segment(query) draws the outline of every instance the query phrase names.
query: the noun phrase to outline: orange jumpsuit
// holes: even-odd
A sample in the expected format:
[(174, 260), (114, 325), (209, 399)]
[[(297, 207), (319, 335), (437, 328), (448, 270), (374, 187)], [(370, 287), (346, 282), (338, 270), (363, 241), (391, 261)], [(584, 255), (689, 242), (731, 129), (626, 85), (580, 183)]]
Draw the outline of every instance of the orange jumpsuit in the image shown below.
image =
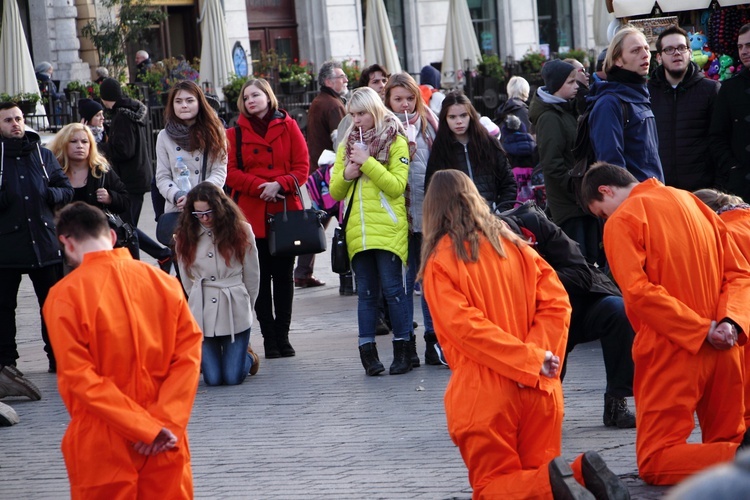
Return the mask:
[[(732, 236), (743, 256), (750, 262), (750, 209), (746, 208), (737, 208), (720, 213), (720, 217), (726, 225), (727, 229)], [(745, 410), (744, 417), (746, 428), (750, 428), (750, 382), (747, 378), (750, 374), (750, 343), (745, 343), (743, 355), (744, 391)]]
[[(747, 263), (717, 215), (690, 193), (664, 186), (653, 178), (638, 185), (606, 222), (604, 236), (604, 245), (615, 280), (621, 288), (628, 317), (636, 333), (633, 346), (634, 374), (634, 395), (637, 408), (636, 452), (640, 476), (648, 483), (663, 485), (674, 484), (713, 464), (733, 459), (744, 432), (742, 375), (739, 346), (720, 351), (712, 347), (706, 340), (711, 321), (731, 318), (746, 333), (750, 325), (747, 305), (750, 301), (750, 277), (746, 270)], [(703, 444), (685, 444), (694, 427), (694, 415), (697, 411)], [(747, 341), (745, 333), (740, 333), (740, 345)]]
[[(51, 289), (43, 310), (57, 358), (59, 392), (72, 418), (62, 442), (62, 450), (69, 476), (72, 498), (193, 498), (192, 478), (186, 429), (198, 384), (202, 334), (192, 316), (178, 281), (154, 267), (132, 259), (127, 249), (86, 253), (83, 263)], [(164, 426), (173, 432), (178, 439), (176, 448), (149, 457), (138, 454), (132, 447), (135, 442), (151, 443)]]
[(474, 263), (465, 263), (455, 256), (450, 239), (446, 236), (440, 241), (425, 268), (423, 290), (433, 315), (435, 330), (453, 373), (445, 394), (445, 405), (449, 434), (458, 447), (467, 466), (474, 498), (552, 498), (547, 464), (561, 452), (561, 434), (563, 414), (563, 399), (560, 379), (540, 376), (546, 350), (551, 351), (563, 361), (571, 312), (567, 295), (554, 270), (529, 246), (502, 241), (507, 257), (502, 259), (484, 238), (481, 243), (479, 260)]

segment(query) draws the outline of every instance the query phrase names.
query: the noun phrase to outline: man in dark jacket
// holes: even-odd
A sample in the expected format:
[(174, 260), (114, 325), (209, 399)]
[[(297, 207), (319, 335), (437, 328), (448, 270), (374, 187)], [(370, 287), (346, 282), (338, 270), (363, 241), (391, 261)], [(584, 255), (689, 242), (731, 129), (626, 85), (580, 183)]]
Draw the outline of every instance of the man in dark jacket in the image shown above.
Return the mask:
[[(150, 190), (153, 173), (146, 127), (148, 115), (148, 108), (139, 101), (123, 96), (121, 85), (116, 79), (105, 78), (100, 86), (100, 95), (104, 106), (113, 112), (108, 134), (110, 140), (99, 145), (100, 151), (105, 155), (127, 189), (130, 205), (129, 211), (122, 214), (122, 219), (137, 228), (142, 208), (144, 194)], [(141, 249), (159, 261), (160, 265), (167, 266), (170, 261), (171, 253), (169, 249), (160, 245), (141, 231), (137, 230), (138, 242)]]
[[(321, 90), (311, 103), (308, 113), (307, 140), (310, 161), (309, 166), (311, 176), (319, 167), (319, 159), (324, 150), (333, 150), (339, 124), (346, 113), (343, 97), (348, 90), (347, 84), (348, 80), (342, 68), (341, 63), (334, 61), (326, 61), (319, 70), (318, 79)], [(299, 256), (294, 273), (295, 286), (304, 288), (321, 286), (326, 283), (313, 276), (313, 271), (315, 260), (315, 254)], [(344, 294), (342, 281), (340, 289), (340, 293)]]
[(661, 64), (655, 71), (647, 84), (651, 97), (651, 105), (656, 121), (659, 140), (659, 154), (665, 178), (665, 184), (689, 191), (713, 187), (715, 174), (710, 151), (710, 143), (707, 139), (714, 102), (720, 86), (717, 81), (706, 78), (696, 63), (690, 61), (690, 48), (685, 30), (675, 25), (662, 32), (656, 41), (657, 59)]
[(750, 135), (750, 23), (740, 27), (737, 43), (740, 59), (744, 68), (735, 76), (723, 82), (716, 101), (708, 140), (717, 163), (717, 174), (716, 185), (742, 197), (746, 202), (750, 202)]
[[(16, 344), (16, 327), (15, 312), (19, 287), (22, 275), (27, 274), (32, 281), (40, 308), (43, 304), (49, 290), (62, 276), (62, 253), (56, 238), (53, 210), (55, 206), (68, 203), (73, 197), (73, 189), (52, 152), (41, 146), (39, 135), (32, 131), (25, 132), (23, 114), (14, 103), (0, 103), (0, 371), (6, 367), (14, 367), (19, 356)], [(51, 373), (56, 370), (55, 358), (48, 338), (46, 324), (42, 318), (42, 333)]]
[(619, 30), (613, 38), (607, 51), (604, 64), (607, 80), (594, 82), (586, 102), (590, 108), (589, 123), (591, 143), (596, 159), (625, 168), (641, 181), (654, 177), (663, 183), (664, 178), (660, 160), (656, 124), (651, 108), (649, 92), (646, 85), (651, 55), (648, 42), (640, 30), (632, 26), (626, 26)]
[[(572, 312), (566, 354), (571, 352), (576, 345), (599, 339), (601, 343), (607, 380), (605, 395), (605, 407), (603, 420), (606, 427), (634, 428), (636, 424), (634, 414), (630, 412), (625, 398), (633, 396), (633, 380), (634, 368), (631, 352), (634, 336), (634, 332), (627, 318), (621, 293), (615, 284), (603, 273), (585, 260), (576, 243), (565, 235), (563, 231), (548, 219), (534, 203), (529, 202), (513, 210), (501, 214), (501, 218), (518, 234), (528, 241), (555, 270), (569, 296)], [(564, 379), (567, 363), (567, 356), (560, 376)]]

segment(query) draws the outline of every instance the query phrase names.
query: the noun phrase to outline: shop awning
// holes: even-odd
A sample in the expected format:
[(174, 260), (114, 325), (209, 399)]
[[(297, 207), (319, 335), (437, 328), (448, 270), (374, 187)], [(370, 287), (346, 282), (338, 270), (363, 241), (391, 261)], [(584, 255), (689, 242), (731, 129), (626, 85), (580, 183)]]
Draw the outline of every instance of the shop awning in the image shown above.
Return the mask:
[[(657, 2), (663, 13), (668, 13), (695, 10), (706, 9), (711, 5), (711, 0), (658, 0), (655, 2), (654, 0), (613, 0), (614, 11), (617, 18), (628, 17), (640, 15), (646, 15), (652, 12), (655, 4)], [(722, 7), (745, 4), (747, 0), (717, 0)]]

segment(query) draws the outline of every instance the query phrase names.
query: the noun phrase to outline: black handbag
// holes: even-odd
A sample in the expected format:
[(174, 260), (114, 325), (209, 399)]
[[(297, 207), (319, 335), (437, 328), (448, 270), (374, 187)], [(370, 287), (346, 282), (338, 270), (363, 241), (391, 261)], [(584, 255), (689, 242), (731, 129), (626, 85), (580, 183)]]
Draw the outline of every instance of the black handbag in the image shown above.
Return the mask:
[[(135, 230), (132, 225), (124, 221), (119, 215), (112, 212), (103, 205), (99, 205), (107, 218), (108, 223), (111, 229), (115, 231), (117, 238), (114, 248), (138, 248), (137, 238), (136, 240)], [(106, 172), (103, 171), (100, 182), (100, 187), (104, 189), (104, 183)]]
[(347, 245), (345, 228), (350, 214), (357, 182), (360, 178), (357, 178), (353, 186), (353, 191), (348, 203), (345, 215), (339, 226), (334, 230), (334, 234), (332, 238), (331, 255), (331, 263), (332, 271), (339, 274), (345, 274), (349, 273), (351, 268)]
[[(326, 251), (326, 241), (323, 223), (325, 212), (312, 209), (295, 210), (287, 211), (286, 198), (283, 198), (283, 211), (268, 216), (267, 234), (269, 253), (273, 256), (294, 256), (319, 253)], [(301, 201), (302, 197), (297, 179), (293, 177), (298, 196)]]

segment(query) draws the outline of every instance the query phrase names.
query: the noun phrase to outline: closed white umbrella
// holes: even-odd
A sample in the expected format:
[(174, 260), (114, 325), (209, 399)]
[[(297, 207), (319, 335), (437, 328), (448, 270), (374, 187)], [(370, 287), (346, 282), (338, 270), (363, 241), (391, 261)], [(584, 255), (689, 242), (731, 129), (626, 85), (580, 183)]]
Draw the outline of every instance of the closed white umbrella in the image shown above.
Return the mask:
[(226, 84), (230, 72), (234, 74), (234, 67), (232, 63), (231, 49), (227, 35), (226, 21), (223, 9), (219, 0), (204, 0), (200, 22), (201, 26), (202, 46), (200, 60), (200, 78), (201, 82), (207, 81), (211, 83), (220, 100), (224, 98), (221, 87)]
[[(0, 35), (0, 69), (0, 91), (12, 95), (20, 93), (34, 93), (41, 95), (34, 70), (34, 66), (29, 51), (16, 0), (5, 0), (3, 12), (2, 31)], [(37, 104), (36, 115), (45, 115), (44, 107), (41, 101)]]
[(385, 5), (383, 0), (367, 0), (365, 40), (365, 60), (368, 65), (377, 64), (384, 66), (386, 70), (393, 74), (401, 72), (401, 67)]
[(442, 73), (441, 86), (445, 88), (463, 86), (465, 82), (464, 73), (466, 69), (465, 61), (469, 60), (469, 68), (474, 69), (481, 61), (481, 54), (471, 19), (467, 0), (450, 0), (448, 19), (442, 65)]
[(593, 14), (594, 43), (598, 46), (607, 46), (610, 41), (607, 36), (609, 24), (615, 19), (614, 14), (608, 12), (604, 1), (599, 0), (594, 2)]

